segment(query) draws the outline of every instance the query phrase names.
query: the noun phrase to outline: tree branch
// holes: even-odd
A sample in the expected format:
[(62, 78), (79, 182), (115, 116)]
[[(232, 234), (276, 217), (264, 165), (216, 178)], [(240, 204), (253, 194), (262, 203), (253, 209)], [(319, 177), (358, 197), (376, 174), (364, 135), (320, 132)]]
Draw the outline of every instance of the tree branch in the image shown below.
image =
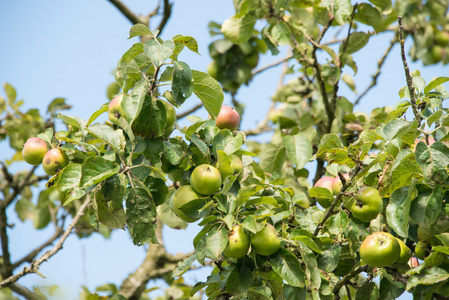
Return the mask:
[(372, 75), (372, 80), (371, 84), (367, 87), (363, 93), (359, 95), (359, 96), (354, 103), (354, 106), (358, 104), (359, 104), (360, 101), (369, 91), (372, 88), (377, 84), (377, 80), (379, 76), (381, 73), (381, 69), (388, 55), (391, 51), (393, 47), (396, 43), (396, 37), (394, 37), (391, 41), (389, 46), (382, 57), (378, 62), (377, 67), (378, 65), (377, 71), (376, 73)]
[(353, 278), (362, 272), (366, 272), (367, 271), (369, 267), (368, 265), (363, 265), (365, 266), (361, 266), (355, 270), (346, 275), (340, 280), (337, 282), (332, 290), (332, 292), (334, 295), (334, 299), (340, 299), (339, 292), (342, 287), (346, 284)]
[(185, 117), (194, 112), (202, 107), (203, 107), (203, 103), (202, 102), (198, 104), (192, 108), (182, 113), (177, 114), (176, 116), (177, 120), (178, 120)]
[(258, 74), (266, 70), (279, 65), (286, 62), (294, 57), (292, 56), (294, 55), (290, 55), (280, 60), (276, 61), (264, 66), (257, 70), (254, 70), (252, 73), (252, 75), (253, 77)]
[(413, 112), (418, 123), (418, 127), (420, 126), (422, 119), (422, 117), (419, 111), (416, 98), (415, 95), (415, 88), (413, 84), (413, 79), (410, 73), (409, 67), (408, 67), (406, 59), (404, 47), (405, 41), (403, 36), (403, 32), (402, 19), (399, 15), (398, 19), (399, 27), (398, 29), (399, 33), (399, 37), (401, 49), (401, 55), (403, 63), (406, 78), (407, 84), (409, 91), (411, 104)]
[(9, 277), (0, 282), (0, 288), (8, 286), (15, 282), (20, 278), (30, 273), (36, 273), (40, 275), (39, 270), (39, 266), (45, 261), (46, 261), (54, 255), (61, 249), (63, 244), (74, 227), (82, 216), (83, 216), (84, 212), (91, 200), (89, 194), (77, 212), (71, 223), (65, 231), (55, 246), (49, 251), (44, 254), (37, 260), (32, 262), (30, 268), (25, 267), (21, 272), (15, 275)]
[(133, 13), (128, 7), (119, 0), (107, 0), (118, 9), (133, 25), (140, 23), (148, 26), (148, 24), (145, 24), (144, 20), (138, 16)]
[(169, 3), (169, 0), (164, 0), (164, 10), (162, 15), (162, 19), (158, 27), (157, 28), (159, 31), (160, 34), (163, 30), (167, 22), (171, 15), (172, 9), (172, 4)]
[(31, 291), (25, 287), (16, 283), (12, 283), (9, 287), (12, 291), (25, 297), (26, 299), (31, 300), (44, 300), (46, 299)]

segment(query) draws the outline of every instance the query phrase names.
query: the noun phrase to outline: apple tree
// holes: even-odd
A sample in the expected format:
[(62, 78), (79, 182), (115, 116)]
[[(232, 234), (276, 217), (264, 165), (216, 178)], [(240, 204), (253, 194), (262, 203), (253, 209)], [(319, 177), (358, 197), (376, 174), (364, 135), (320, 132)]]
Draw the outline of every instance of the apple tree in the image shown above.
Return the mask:
[[(235, 14), (221, 24), (210, 23), (210, 31), (215, 36), (209, 47), (212, 61), (207, 70), (195, 70), (178, 58), (183, 51), (199, 52), (196, 37), (180, 35), (168, 37), (160, 34), (174, 4), (164, 1), (161, 23), (157, 29), (133, 14), (119, 1), (110, 1), (133, 22), (129, 36), (137, 41), (118, 61), (113, 84), (108, 87), (109, 102), (102, 105), (86, 120), (65, 113), (68, 106), (63, 99), (56, 99), (49, 106), (50, 118), (46, 122), (35, 109), (22, 113), (13, 86), (5, 84), (6, 101), (1, 97), (1, 135), (17, 153), (2, 165), (0, 234), (2, 249), (0, 293), (11, 297), (10, 290), (29, 299), (42, 299), (43, 291), (31, 291), (20, 285), (20, 278), (39, 271), (39, 266), (57, 253), (72, 230), (81, 238), (98, 232), (107, 237), (113, 229), (126, 228), (135, 246), (150, 245), (145, 262), (118, 287), (114, 285), (102, 286), (96, 291), (82, 290), (82, 299), (149, 299), (148, 281), (162, 277), (170, 286), (164, 299), (206, 298), (217, 299), (394, 299), (407, 292), (417, 299), (449, 299), (449, 208), (447, 200), (449, 153), (449, 116), (443, 103), (449, 96), (444, 85), (449, 77), (423, 78), (418, 70), (408, 70), (407, 57), (425, 64), (449, 63), (449, 36), (448, 1), (375, 0), (354, 4), (347, 0), (281, 1), (234, 0)], [(239, 87), (251, 84), (253, 77), (281, 63), (284, 68), (277, 91), (271, 97), (272, 105), (265, 118), (254, 129), (239, 131), (239, 123), (258, 103), (239, 101)], [(404, 73), (403, 84), (392, 106), (380, 107), (366, 113), (354, 110), (376, 84), (386, 58), (395, 46), (400, 49)], [(21, 260), (12, 262), (8, 248), (8, 226), (6, 208), (12, 205), (21, 220), (32, 218), (36, 229), (54, 225), (55, 235)], [(362, 93), (356, 94), (353, 74), (358, 73), (358, 64), (353, 55), (367, 47), (372, 36), (394, 32), (388, 47), (384, 49), (371, 83)], [(192, 241), (195, 251), (186, 255), (167, 254), (161, 235), (162, 225), (182, 230), (195, 221), (201, 228)], [(183, 283), (182, 276), (191, 269), (208, 265), (213, 267), (209, 277), (191, 287)], [(36, 165), (25, 172), (12, 173), (9, 166), (23, 159), (33, 165), (41, 163), (48, 176), (35, 176)], [(287, 55), (270, 65), (259, 67), (259, 56)], [(185, 113), (178, 113), (194, 94), (202, 103)], [(46, 181), (45, 187), (34, 198), (30, 186)], [(236, 110), (223, 105), (224, 92), (229, 95)], [(202, 106), (211, 118), (203, 119), (194, 115)], [(188, 118), (188, 126), (179, 126), (181, 118)], [(268, 141), (259, 137), (266, 132), (272, 133)], [(56, 118), (64, 123), (63, 129), (55, 126)], [(97, 121), (101, 115), (108, 115), (108, 122)]]

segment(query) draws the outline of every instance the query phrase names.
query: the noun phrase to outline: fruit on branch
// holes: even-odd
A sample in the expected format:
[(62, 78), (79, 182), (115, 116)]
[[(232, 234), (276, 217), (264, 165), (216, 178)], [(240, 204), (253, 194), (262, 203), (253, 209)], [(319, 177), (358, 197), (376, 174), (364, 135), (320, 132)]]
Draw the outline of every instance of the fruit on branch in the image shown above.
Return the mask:
[(231, 167), (233, 174), (235, 174), (239, 172), (243, 169), (243, 164), (241, 160), (237, 155), (233, 154), (230, 155), (231, 161)]
[(219, 191), (222, 184), (222, 178), (219, 170), (216, 168), (208, 164), (203, 164), (196, 167), (193, 171), (190, 178), (190, 183), (193, 188), (199, 193), (203, 195), (210, 195), (215, 193)]
[(42, 163), (43, 168), (46, 173), (50, 175), (54, 175), (60, 171), (69, 164), (69, 159), (66, 153), (59, 148), (55, 148), (47, 151), (43, 158)]
[(115, 81), (108, 85), (107, 90), (107, 97), (110, 101), (111, 100), (120, 92), (120, 85), (116, 82)]
[[(333, 188), (334, 178), (329, 176), (325, 176), (321, 178), (315, 183), (314, 187), (320, 187), (328, 189), (331, 193), (332, 195), (333, 191)], [(331, 204), (333, 201), (333, 199), (323, 198), (319, 198), (317, 197), (316, 199), (319, 204), (324, 208), (328, 208)]]
[(123, 94), (116, 96), (110, 101), (108, 108), (108, 112), (109, 120), (114, 124), (119, 125), (119, 118), (123, 116), (124, 116), (124, 112), (121, 106), (121, 103), (123, 99)]
[(281, 241), (273, 225), (267, 223), (263, 229), (255, 234), (252, 234), (250, 238), (251, 247), (256, 253), (261, 255), (268, 256), (273, 254), (279, 250), (281, 243)]
[(414, 253), (415, 251), (415, 255), (418, 259), (423, 260), (430, 254), (430, 248), (428, 244), (424, 242), (419, 241), (416, 245), (415, 248)]
[[(333, 195), (338, 195), (342, 187), (342, 182), (339, 176), (338, 176), (334, 178), (332, 182), (332, 191)], [(349, 180), (350, 178), (348, 173), (344, 173), (343, 176), (346, 179), (344, 180)]]
[(438, 45), (443, 46), (447, 46), (449, 43), (449, 32), (443, 31), (438, 31), (435, 35), (435, 41)]
[(353, 215), (360, 220), (365, 221), (370, 221), (375, 218), (376, 218), (378, 214), (382, 212), (383, 208), (383, 202), (377, 189), (370, 187), (366, 186), (361, 188), (357, 193), (357, 197), (350, 209)]
[(232, 131), (236, 130), (239, 126), (240, 120), (240, 116), (238, 112), (233, 108), (223, 105), (215, 121), (216, 121), (216, 126), (221, 129), (228, 129)]
[(192, 186), (188, 185), (182, 186), (174, 192), (169, 202), (170, 207), (177, 216), (184, 221), (189, 223), (194, 222), (201, 218), (201, 215), (197, 207), (202, 203), (196, 203), (196, 200), (200, 199), (201, 195), (194, 190)]
[(235, 225), (229, 234), (228, 243), (226, 247), (223, 252), (227, 256), (233, 258), (240, 258), (244, 256), (248, 253), (249, 247), (249, 243), (250, 245), (248, 234), (244, 232), (243, 228), (239, 225)]
[(159, 100), (164, 104), (167, 116), (166, 120), (166, 124), (164, 128), (165, 133), (164, 135), (165, 137), (169, 137), (173, 130), (173, 125), (176, 120), (176, 112), (174, 107), (168, 102), (163, 100)]
[(362, 260), (367, 264), (374, 267), (381, 267), (388, 266), (396, 262), (400, 255), (401, 251), (401, 247), (398, 241), (395, 237), (388, 233), (384, 232), (376, 232), (367, 237), (361, 244), (359, 253)]
[(435, 45), (431, 47), (430, 51), (430, 55), (429, 59), (431, 64), (434, 64), (440, 62), (445, 56), (445, 50), (442, 46), (436, 45)]
[(398, 237), (398, 241), (401, 249), (400, 254), (397, 260), (396, 259), (396, 263), (406, 263), (410, 260), (411, 256), (411, 251), (409, 247), (400, 239)]
[(26, 142), (22, 150), (22, 156), (25, 161), (29, 164), (34, 165), (38, 165), (42, 163), (42, 160), (48, 149), (47, 145), (42, 139), (35, 137), (30, 137)]

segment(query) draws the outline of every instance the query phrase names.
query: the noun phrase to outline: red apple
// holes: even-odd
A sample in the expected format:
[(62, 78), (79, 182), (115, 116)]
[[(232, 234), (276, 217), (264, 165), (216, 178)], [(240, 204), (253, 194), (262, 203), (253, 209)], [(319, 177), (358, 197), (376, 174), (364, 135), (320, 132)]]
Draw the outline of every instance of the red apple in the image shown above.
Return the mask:
[(66, 153), (59, 148), (53, 148), (55, 149), (50, 149), (44, 156), (42, 161), (42, 165), (45, 172), (50, 175), (54, 175), (60, 171), (69, 164), (69, 159)]
[(121, 103), (123, 99), (123, 94), (122, 94), (112, 98), (114, 99), (110, 101), (108, 108), (108, 112), (109, 120), (113, 123), (117, 125), (119, 125), (119, 121), (118, 121), (120, 117), (124, 116), (124, 112), (121, 106)]
[(221, 129), (228, 129), (232, 131), (236, 130), (239, 126), (240, 120), (240, 116), (236, 110), (230, 107), (223, 105), (221, 109), (219, 114), (216, 119), (216, 126)]
[(33, 137), (28, 139), (26, 143), (24, 145), (22, 152), (22, 156), (24, 160), (28, 163), (32, 165), (38, 165), (42, 163), (42, 160), (47, 151), (48, 150), (47, 145), (42, 139), (35, 137)]

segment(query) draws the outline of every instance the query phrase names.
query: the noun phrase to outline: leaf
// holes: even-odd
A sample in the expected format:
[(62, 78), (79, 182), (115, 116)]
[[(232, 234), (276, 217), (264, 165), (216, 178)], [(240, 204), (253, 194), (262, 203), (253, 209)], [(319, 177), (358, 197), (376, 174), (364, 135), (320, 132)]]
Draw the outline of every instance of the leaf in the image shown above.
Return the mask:
[(280, 173), (283, 165), (286, 159), (286, 154), (285, 147), (283, 146), (271, 144), (267, 144), (263, 149), (260, 154), (260, 165), (265, 172), (272, 173)]
[(326, 188), (316, 186), (318, 187), (313, 187), (309, 189), (309, 195), (310, 197), (321, 198), (330, 199), (334, 199), (334, 197), (330, 191)]
[(158, 243), (155, 233), (156, 223), (156, 208), (152, 197), (146, 190), (140, 187), (133, 187), (129, 192), (126, 198), (126, 215), (127, 223), (134, 245), (142, 245), (149, 240), (153, 243)]
[(179, 277), (183, 275), (190, 267), (192, 263), (196, 260), (196, 257), (194, 253), (193, 255), (186, 259), (182, 261), (180, 261), (173, 271), (172, 273), (172, 277)]
[(349, 223), (349, 219), (348, 216), (345, 211), (340, 211), (340, 212), (336, 214), (331, 216), (326, 223), (329, 227), (329, 233), (337, 235), (344, 231), (347, 227)]
[(7, 101), (9, 106), (10, 106), (14, 103), (15, 99), (16, 101), (17, 93), (13, 86), (8, 83), (4, 83), (3, 86), (4, 89), (7, 97)]
[(374, 282), (369, 282), (369, 283), (358, 288), (357, 289), (355, 297), (356, 299), (365, 300), (375, 300), (380, 299), (380, 295), (378, 285)]
[(252, 15), (247, 14), (239, 18), (234, 16), (225, 20), (222, 25), (221, 31), (225, 36), (227, 38), (231, 41), (236, 44), (241, 44), (247, 42), (252, 36), (254, 27), (256, 20)]
[(300, 262), (296, 256), (288, 250), (284, 248), (282, 248), (274, 254), (269, 257), (272, 268), (276, 273), (280, 276), (289, 284), (296, 287), (305, 287), (305, 277), (304, 272), (301, 268)]
[(434, 143), (429, 147), (423, 142), (419, 142), (416, 146), (415, 150), (416, 160), (420, 167), (423, 172), (423, 175), (427, 178), (433, 178), (439, 182), (443, 182), (448, 176), (446, 169), (449, 164), (449, 148), (443, 143), (438, 141)]
[(448, 81), (449, 81), (449, 77), (439, 77), (429, 82), (429, 84), (424, 88), (424, 92), (426, 95), (435, 88)]
[(418, 225), (423, 226), (428, 226), (434, 223), (440, 213), (442, 208), (443, 194), (443, 190), (441, 185), (436, 185), (433, 190), (424, 191), (420, 191), (416, 199), (412, 202), (410, 216)]
[(306, 267), (306, 269), (305, 273), (307, 278), (308, 284), (313, 289), (319, 289), (321, 285), (321, 280), (320, 271), (317, 266), (317, 262), (316, 258), (314, 254), (306, 245), (301, 242), (299, 242), (299, 250), (300, 250), (303, 261)]
[(199, 54), (198, 49), (198, 44), (196, 40), (192, 37), (188, 36), (179, 36), (175, 38), (172, 40), (176, 43), (180, 43), (186, 46), (192, 51), (198, 54)]
[(152, 61), (158, 65), (160, 65), (166, 61), (172, 54), (175, 48), (175, 44), (172, 40), (168, 40), (164, 41), (161, 45), (156, 39), (151, 39), (145, 43), (143, 48), (145, 53)]
[(435, 267), (430, 267), (423, 270), (418, 274), (412, 274), (408, 281), (407, 282), (407, 288), (406, 286), (407, 291), (418, 285), (430, 285), (445, 281), (449, 279), (449, 273), (445, 270), (441, 268)]
[(149, 88), (148, 81), (143, 81), (134, 87), (134, 88), (129, 95), (125, 94), (122, 100), (121, 105), (122, 108), (125, 113), (126, 118), (129, 124), (132, 124), (139, 114), (141, 110), (146, 96)]
[(79, 129), (84, 136), (85, 132), (86, 122), (80, 118), (73, 116), (67, 116), (60, 113), (58, 113), (57, 118), (62, 120), (64, 122), (69, 125), (71, 125)]
[(392, 193), (390, 197), (389, 204), (387, 205), (386, 212), (387, 221), (390, 227), (400, 236), (406, 238), (408, 237), (409, 219), (409, 215), (411, 203), (417, 194), (417, 190), (414, 184), (400, 188)]
[(158, 32), (157, 30), (154, 32), (151, 31), (146, 25), (139, 23), (134, 25), (133, 25), (130, 30), (128, 39), (130, 39), (137, 36), (148, 35), (152, 38), (154, 38), (157, 36)]
[(108, 111), (108, 104), (103, 104), (101, 107), (90, 116), (88, 121), (86, 125), (86, 126), (90, 126), (93, 122), (94, 121), (103, 113)]
[(104, 198), (102, 192), (96, 192), (94, 199), (94, 205), (96, 206), (96, 210), (98, 221), (104, 225), (113, 228), (119, 228), (124, 229), (126, 222), (125, 212), (122, 207), (117, 209), (110, 209), (107, 202)]
[(82, 165), (82, 175), (80, 185), (83, 188), (96, 184), (108, 178), (115, 174), (120, 170), (120, 166), (115, 163), (115, 162), (98, 157), (88, 157)]
[(58, 181), (56, 186), (61, 201), (64, 206), (75, 200), (79, 199), (85, 195), (85, 191), (79, 187), (82, 174), (81, 169), (82, 171), (82, 166), (79, 164), (71, 163), (62, 170), (58, 177)]
[[(346, 48), (344, 52), (346, 53), (352, 54), (360, 50), (361, 49), (368, 43), (370, 36), (369, 34), (362, 32), (352, 32), (348, 40)], [(344, 46), (343, 42), (340, 46), (340, 53), (342, 53), (343, 51), (343, 44)]]
[(338, 245), (331, 245), (330, 249), (324, 251), (319, 255), (318, 260), (318, 268), (326, 272), (333, 272), (338, 265), (339, 263), (341, 251), (341, 246), (337, 244)]
[(206, 239), (206, 244), (207, 248), (211, 253), (214, 257), (216, 259), (218, 259), (223, 251), (225, 249), (228, 242), (228, 235), (227, 230), (223, 227), (220, 229), (216, 229), (212, 230), (207, 234)]
[(243, 141), (242, 133), (240, 132), (238, 132), (235, 137), (232, 138), (226, 145), (223, 151), (227, 154), (230, 155), (234, 153), (240, 149), (244, 142)]
[(219, 83), (212, 77), (206, 73), (194, 70), (192, 70), (193, 82), (193, 91), (197, 97), (201, 100), (205, 108), (209, 114), (212, 118), (216, 118), (218, 115), (222, 106), (223, 101), (224, 97), (222, 89)]
[(119, 133), (109, 126), (105, 124), (95, 124), (86, 128), (88, 132), (89, 132), (96, 137), (102, 140), (108, 144), (117, 152), (119, 152), (124, 149), (124, 139), (123, 134), (120, 129), (120, 131), (122, 136), (119, 135)]
[(379, 12), (380, 11), (368, 3), (360, 3), (357, 7), (357, 11), (355, 15), (354, 19), (361, 23), (371, 26), (376, 30), (380, 28), (382, 25), (383, 21), (382, 14)]
[(289, 159), (295, 166), (297, 170), (304, 168), (304, 167), (311, 157), (312, 157), (313, 151), (311, 143), (308, 137), (305, 134), (299, 133), (293, 136), (289, 135), (283, 136), (283, 143), (285, 147), (287, 155)]
[(190, 68), (186, 63), (179, 61), (174, 61), (174, 70), (173, 75), (172, 86), (173, 94), (175, 102), (174, 104), (179, 107), (180, 105), (184, 103), (186, 99), (190, 97), (194, 89), (192, 72)]
[(169, 205), (170, 204), (164, 203), (157, 207), (157, 213), (163, 223), (169, 227), (175, 229), (186, 229), (188, 225), (188, 223), (179, 218), (173, 211)]
[(251, 269), (246, 265), (244, 260), (241, 260), (239, 264), (237, 264), (231, 272), (226, 282), (226, 290), (231, 293), (238, 294), (246, 292), (251, 286), (253, 281), (253, 277)]
[(434, 123), (438, 121), (439, 121), (443, 114), (443, 111), (441, 110), (437, 110), (431, 115), (427, 118), (427, 122), (428, 126), (430, 126)]

